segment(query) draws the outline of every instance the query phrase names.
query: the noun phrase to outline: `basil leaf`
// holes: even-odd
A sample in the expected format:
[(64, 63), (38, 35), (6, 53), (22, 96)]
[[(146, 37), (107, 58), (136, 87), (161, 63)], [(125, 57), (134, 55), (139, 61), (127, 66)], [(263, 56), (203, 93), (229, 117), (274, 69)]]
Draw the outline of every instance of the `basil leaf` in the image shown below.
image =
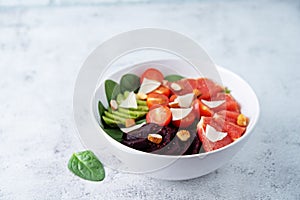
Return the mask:
[(103, 130), (111, 137), (117, 141), (120, 142), (122, 141), (123, 133), (120, 129), (114, 129), (104, 128)]
[(129, 91), (133, 91), (137, 92), (137, 90), (140, 86), (140, 79), (137, 75), (133, 74), (126, 74), (124, 75), (123, 75), (120, 81), (120, 84), (121, 92)]
[(226, 94), (230, 94), (231, 90), (229, 90), (226, 86), (224, 90), (224, 91)]
[(109, 79), (105, 81), (105, 89), (106, 97), (109, 105), (112, 99), (115, 99), (120, 92), (120, 85), (114, 81)]
[(182, 79), (185, 77), (178, 75), (168, 75), (164, 77), (164, 79), (170, 82), (174, 82)]
[(79, 152), (73, 154), (68, 163), (68, 167), (70, 171), (74, 173), (76, 175), (86, 180), (95, 181), (102, 181), (105, 177), (105, 173), (104, 168), (101, 162), (100, 162), (92, 151), (87, 150), (85, 151)]

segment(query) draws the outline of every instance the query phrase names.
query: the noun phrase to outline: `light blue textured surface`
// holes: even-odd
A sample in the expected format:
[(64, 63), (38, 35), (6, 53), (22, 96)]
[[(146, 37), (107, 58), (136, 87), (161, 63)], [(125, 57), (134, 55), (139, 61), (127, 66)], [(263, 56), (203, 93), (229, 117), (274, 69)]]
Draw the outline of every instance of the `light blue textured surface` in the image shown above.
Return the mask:
[[(106, 3), (97, 0), (95, 6), (85, 5), (84, 1), (78, 1), (74, 6), (70, 6), (69, 1), (28, 1), (24, 7), (19, 7), (20, 1), (0, 1), (0, 105), (0, 199), (202, 199), (300, 199), (300, 138), (299, 134), (300, 108), (299, 104), (300, 74), (300, 4), (296, 1), (253, 1), (249, 2), (231, 1), (197, 1), (178, 3), (181, 1), (157, 3)], [(253, 135), (245, 147), (236, 155), (232, 161), (216, 171), (203, 177), (189, 181), (173, 182), (155, 180), (141, 176), (120, 173), (107, 169), (107, 178), (102, 183), (93, 183), (81, 180), (71, 174), (67, 169), (67, 162), (73, 151), (83, 150), (76, 133), (72, 117), (72, 96), (75, 79), (81, 65), (90, 52), (104, 40), (120, 32), (142, 27), (154, 27), (171, 29), (188, 35), (204, 46), (216, 62), (240, 75), (253, 86), (260, 100), (261, 106), (261, 118)]]

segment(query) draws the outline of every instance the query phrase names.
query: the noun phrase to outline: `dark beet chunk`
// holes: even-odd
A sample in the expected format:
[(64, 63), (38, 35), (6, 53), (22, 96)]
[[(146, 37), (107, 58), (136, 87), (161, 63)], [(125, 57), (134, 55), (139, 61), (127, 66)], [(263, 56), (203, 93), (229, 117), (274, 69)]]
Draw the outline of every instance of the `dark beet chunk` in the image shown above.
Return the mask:
[(171, 155), (183, 155), (186, 153), (190, 146), (193, 141), (194, 137), (192, 134), (191, 137), (189, 140), (185, 141), (181, 141), (176, 135), (178, 129), (173, 129), (173, 136), (169, 142), (168, 140), (168, 142), (164, 147), (159, 149), (159, 150), (152, 152), (156, 154)]
[(167, 126), (164, 127), (163, 126), (160, 132), (158, 132), (158, 134), (162, 135), (163, 139), (161, 143), (159, 144), (155, 144), (151, 142), (149, 142), (149, 148), (145, 151), (156, 153), (154, 152), (165, 147), (174, 137), (178, 129), (173, 127)]
[(191, 146), (192, 148), (191, 154), (198, 154), (200, 150), (201, 145), (201, 141), (199, 140), (198, 136), (196, 136)]
[(138, 138), (145, 138), (147, 139), (148, 134), (151, 133), (155, 133), (159, 134), (159, 133), (163, 127), (161, 127), (156, 124), (150, 123), (151, 124), (146, 124), (141, 127), (138, 129), (132, 131), (126, 134), (127, 133), (124, 133), (123, 138), (125, 140), (136, 140)]
[(122, 143), (123, 144), (127, 146), (138, 150), (145, 151), (148, 146), (148, 142), (147, 138), (137, 138), (134, 140), (123, 140)]
[(177, 131), (178, 131), (178, 129), (173, 127), (164, 127), (166, 128), (162, 129), (162, 134), (164, 138), (163, 142), (163, 146), (167, 145), (175, 136)]
[(132, 131), (126, 134), (126, 133), (123, 134), (123, 138), (122, 143), (123, 144), (132, 148), (143, 151), (147, 151), (146, 152), (151, 148), (150, 145), (155, 144), (150, 142), (149, 142), (147, 138), (149, 133), (155, 133), (160, 134), (161, 130), (164, 127), (161, 127), (155, 124), (151, 123), (150, 124), (146, 124), (140, 128)]
[(201, 142), (198, 137), (196, 133), (195, 132), (191, 132), (191, 136), (194, 138), (192, 143), (189, 148), (185, 154), (188, 155), (194, 154), (198, 154), (201, 146)]
[(182, 155), (186, 154), (186, 153), (190, 147), (194, 139), (194, 135), (192, 133), (191, 136), (187, 141), (182, 141), (176, 137), (177, 141), (178, 141), (179, 151), (177, 155)]

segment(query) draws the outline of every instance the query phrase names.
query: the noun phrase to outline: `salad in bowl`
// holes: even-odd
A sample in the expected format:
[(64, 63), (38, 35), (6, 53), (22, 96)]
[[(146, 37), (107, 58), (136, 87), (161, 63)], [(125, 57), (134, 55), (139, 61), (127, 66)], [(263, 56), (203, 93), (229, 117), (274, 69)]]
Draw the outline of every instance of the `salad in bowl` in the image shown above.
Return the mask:
[(98, 102), (100, 125), (107, 134), (122, 144), (137, 150), (150, 153), (164, 155), (190, 155), (213, 151), (229, 145), (239, 139), (246, 131), (249, 122), (249, 118), (241, 112), (242, 108), (240, 104), (231, 93), (230, 89), (213, 81), (205, 77), (191, 78), (178, 74), (171, 74), (165, 75), (157, 68), (145, 68), (141, 75), (131, 73), (127, 73), (121, 76), (120, 80), (105, 79), (104, 85), (107, 103), (107, 107), (100, 101)]

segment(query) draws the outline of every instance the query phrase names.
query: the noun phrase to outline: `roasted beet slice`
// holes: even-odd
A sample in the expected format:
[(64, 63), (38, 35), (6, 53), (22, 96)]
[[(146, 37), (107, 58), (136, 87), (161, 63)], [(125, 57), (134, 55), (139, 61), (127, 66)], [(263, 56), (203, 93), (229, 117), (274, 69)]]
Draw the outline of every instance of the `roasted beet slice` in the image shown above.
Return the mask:
[(186, 155), (197, 154), (199, 153), (201, 145), (201, 141), (199, 140), (198, 136), (195, 136), (193, 141), (191, 145), (190, 146), (190, 147), (186, 153), (185, 153)]
[(149, 133), (155, 133), (159, 134), (161, 131), (163, 127), (161, 127), (155, 124), (149, 123), (151, 124), (146, 124), (138, 129), (132, 131), (128, 133), (124, 133), (123, 136), (122, 144), (126, 145), (127, 146), (138, 150), (145, 151), (147, 152), (151, 144), (152, 143), (148, 141), (147, 137)]
[(164, 127), (158, 126), (159, 125), (152, 123), (148, 123), (150, 124), (146, 124), (141, 127), (140, 128), (127, 133), (124, 133), (123, 138), (125, 140), (136, 140), (138, 138), (142, 138), (147, 139), (149, 133), (155, 134), (153, 133), (159, 134), (163, 128)]
[(163, 139), (161, 143), (159, 144), (155, 144), (151, 142), (149, 142), (149, 148), (145, 151), (156, 153), (154, 152), (160, 149), (163, 149), (164, 147), (170, 143), (170, 142), (174, 137), (177, 131), (177, 128), (172, 127), (168, 126), (164, 126), (166, 127), (162, 127), (161, 131), (158, 134), (162, 135)]
[(192, 133), (190, 138), (186, 141), (181, 141), (176, 135), (176, 134), (178, 130), (173, 128), (172, 129), (172, 135), (174, 135), (171, 140), (168, 143), (158, 150), (151, 152), (156, 154), (171, 155), (184, 155), (190, 147), (194, 139), (195, 135), (195, 133)]
[(123, 140), (122, 143), (123, 144), (129, 147), (139, 150), (144, 151), (146, 150), (148, 146), (148, 142), (147, 138), (137, 138), (133, 140)]
[(153, 152), (153, 153), (157, 154), (170, 155), (184, 155), (185, 153), (188, 149), (191, 143), (191, 141), (187, 141), (183, 142), (181, 141), (176, 137), (174, 137), (172, 141), (162, 148), (158, 150)]

